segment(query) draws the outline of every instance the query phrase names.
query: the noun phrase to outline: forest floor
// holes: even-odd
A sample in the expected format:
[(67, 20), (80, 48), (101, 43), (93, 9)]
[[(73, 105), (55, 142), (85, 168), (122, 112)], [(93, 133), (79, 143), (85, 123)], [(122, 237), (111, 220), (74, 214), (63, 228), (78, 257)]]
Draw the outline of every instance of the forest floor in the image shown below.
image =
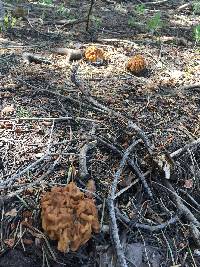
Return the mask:
[[(200, 24), (199, 10), (188, 1), (156, 1), (138, 5), (138, 1), (96, 1), (92, 10), (88, 31), (86, 31), (87, 17), (90, 5), (89, 1), (74, 1), (53, 1), (54, 5), (27, 1), (23, 3), (24, 10), (29, 9), (29, 14), (23, 14), (24, 18), (10, 19), (12, 26), (5, 29), (0, 35), (0, 206), (1, 213), (0, 228), (0, 267), (79, 266), (126, 266), (116, 262), (116, 253), (120, 257), (120, 242), (124, 249), (121, 260), (125, 259), (127, 266), (148, 267), (169, 266), (200, 266), (200, 156), (199, 152), (200, 138), (200, 82), (200, 49), (194, 37), (194, 27)], [(96, 186), (95, 198), (101, 227), (100, 233), (95, 235), (76, 252), (61, 253), (57, 249), (57, 241), (51, 241), (42, 229), (40, 200), (45, 191), (49, 191), (54, 186), (64, 186), (73, 180), (81, 190), (85, 190), (88, 179), (93, 179)], [(103, 64), (92, 64), (83, 59), (69, 63), (66, 56), (51, 52), (56, 48), (63, 47), (83, 50), (92, 44), (108, 53), (109, 60)], [(128, 59), (135, 54), (140, 54), (146, 59), (147, 71), (142, 75), (134, 75), (126, 69)], [(47, 59), (51, 64), (26, 63), (23, 52), (29, 52)], [(6, 1), (5, 7), (9, 15), (16, 11), (15, 1)], [(114, 216), (111, 210), (112, 204), (115, 206)]]

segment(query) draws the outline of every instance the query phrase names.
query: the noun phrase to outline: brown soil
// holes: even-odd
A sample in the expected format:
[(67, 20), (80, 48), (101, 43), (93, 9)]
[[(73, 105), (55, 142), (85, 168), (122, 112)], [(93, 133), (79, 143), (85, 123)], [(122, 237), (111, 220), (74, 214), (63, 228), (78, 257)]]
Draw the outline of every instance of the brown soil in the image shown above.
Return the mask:
[[(198, 238), (191, 233), (190, 222), (186, 216), (182, 215), (173, 197), (166, 188), (164, 171), (155, 163), (162, 154), (170, 157), (175, 151), (200, 138), (200, 122), (199, 117), (200, 103), (199, 93), (200, 61), (199, 48), (194, 39), (194, 27), (200, 24), (199, 18), (190, 5), (179, 12), (178, 7), (192, 1), (166, 1), (155, 5), (147, 3), (145, 13), (135, 12), (138, 1), (97, 1), (94, 5), (88, 33), (86, 29), (86, 21), (90, 3), (86, 1), (53, 1), (55, 5), (42, 5), (36, 2), (23, 1), (24, 6), (29, 9), (28, 19), (18, 19), (13, 27), (7, 27), (0, 35), (0, 111), (13, 105), (11, 110), (1, 112), (0, 125), (0, 207), (1, 211), (0, 232), (0, 267), (29, 266), (80, 266), (102, 266), (101, 256), (107, 245), (112, 246), (112, 238), (109, 231), (102, 231), (76, 252), (63, 254), (57, 251), (57, 243), (48, 239), (41, 228), (40, 209), (40, 195), (55, 185), (64, 185), (73, 178), (78, 186), (84, 189), (89, 176), (96, 182), (96, 201), (104, 226), (109, 225), (110, 221), (108, 210), (103, 208), (109, 194), (114, 175), (119, 168), (121, 158), (111, 147), (115, 147), (123, 153), (133, 141), (143, 138), (138, 132), (128, 126), (128, 122), (132, 121), (140, 128), (153, 146), (153, 154), (149, 155), (148, 147), (140, 140), (130, 156), (145, 178), (153, 195), (154, 201), (149, 198), (148, 191), (129, 164), (124, 169), (117, 188), (117, 192), (130, 185), (114, 202), (122, 216), (118, 221), (120, 237), (128, 244), (139, 242), (158, 249), (162, 259), (158, 266), (199, 266), (200, 262)], [(171, 170), (170, 183), (183, 200), (185, 204), (198, 220), (200, 203), (199, 194), (199, 164), (198, 141), (196, 144), (173, 159)], [(94, 45), (105, 50), (110, 59), (102, 64), (90, 64), (83, 59), (70, 63), (66, 56), (51, 52), (58, 47), (64, 47), (83, 50), (90, 45)], [(140, 75), (135, 76), (126, 70), (127, 59), (136, 54), (142, 54), (147, 64), (147, 70)], [(88, 174), (80, 178), (80, 151), (83, 146), (94, 140), (98, 143), (87, 154), (87, 164)], [(145, 27), (157, 11), (161, 12), (162, 27), (152, 32)], [(36, 54), (52, 63), (26, 63), (23, 58), (24, 51)], [(164, 223), (174, 216), (178, 216), (177, 220), (172, 224), (154, 232), (140, 228), (139, 224), (154, 226)], [(15, 9), (15, 1), (6, 1), (5, 7), (9, 12)], [(29, 226), (24, 226), (23, 222), (28, 220)], [(147, 262), (140, 266), (149, 266)], [(39, 161), (47, 152), (47, 156)], [(65, 18), (65, 24), (60, 23)], [(35, 166), (29, 166), (36, 162)]]

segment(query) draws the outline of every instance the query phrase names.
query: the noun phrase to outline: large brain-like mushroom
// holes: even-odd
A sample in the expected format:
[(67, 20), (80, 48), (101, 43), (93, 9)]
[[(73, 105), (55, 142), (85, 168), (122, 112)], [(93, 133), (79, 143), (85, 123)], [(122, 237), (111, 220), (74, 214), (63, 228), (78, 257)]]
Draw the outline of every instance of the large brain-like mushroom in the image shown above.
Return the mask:
[(102, 61), (106, 60), (106, 54), (103, 49), (99, 48), (98, 48), (95, 46), (89, 46), (85, 51), (85, 59), (88, 61), (93, 62)]
[(66, 252), (70, 249), (75, 252), (79, 247), (87, 242), (91, 237), (92, 232), (98, 233), (100, 228), (98, 218), (98, 213), (93, 199), (85, 197), (83, 193), (78, 189), (74, 182), (72, 182), (64, 188), (60, 187), (56, 187), (52, 188), (51, 192), (45, 193), (41, 200), (42, 214), (41, 212), (42, 220), (42, 227), (47, 233), (51, 240), (58, 240), (58, 249), (62, 252)]
[(134, 56), (128, 60), (127, 67), (127, 69), (133, 73), (134, 74), (139, 74), (143, 72), (146, 68), (146, 63), (144, 57), (141, 55), (136, 55)]

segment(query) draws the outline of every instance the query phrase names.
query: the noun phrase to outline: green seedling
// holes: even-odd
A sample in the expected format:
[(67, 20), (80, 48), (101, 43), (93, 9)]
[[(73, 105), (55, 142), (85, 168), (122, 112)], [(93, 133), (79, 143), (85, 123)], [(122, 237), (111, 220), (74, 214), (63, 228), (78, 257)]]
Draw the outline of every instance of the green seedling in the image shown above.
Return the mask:
[(143, 15), (145, 12), (145, 4), (138, 4), (137, 6), (136, 4), (135, 10), (136, 14), (141, 15)]
[(52, 5), (53, 4), (53, 0), (40, 0), (39, 3), (47, 5)]
[(94, 16), (91, 16), (91, 20), (93, 23), (96, 29), (97, 28), (98, 30), (98, 27), (99, 29), (102, 23), (102, 19), (98, 17)]
[(200, 1), (196, 2), (194, 2), (193, 5), (193, 13), (196, 14), (200, 14)]
[(147, 23), (147, 27), (150, 32), (155, 33), (153, 32), (160, 30), (158, 29), (162, 28), (163, 24), (161, 17), (161, 13), (159, 12), (155, 14)]
[(77, 16), (72, 14), (69, 14), (65, 16), (67, 19), (72, 20), (76, 20), (77, 18)]
[(200, 24), (198, 25), (194, 28), (194, 34), (195, 42), (198, 43), (200, 42)]
[(57, 11), (59, 15), (60, 13), (60, 15), (68, 17), (69, 15), (70, 10), (66, 8), (64, 4), (62, 2), (62, 4), (58, 6)]
[(11, 29), (16, 25), (17, 19), (10, 14), (12, 13), (7, 13), (3, 18), (0, 28), (0, 31), (4, 30), (2, 29), (6, 30)]
[(134, 27), (136, 24), (136, 22), (134, 18), (133, 17), (129, 17), (128, 20), (128, 26), (130, 27)]

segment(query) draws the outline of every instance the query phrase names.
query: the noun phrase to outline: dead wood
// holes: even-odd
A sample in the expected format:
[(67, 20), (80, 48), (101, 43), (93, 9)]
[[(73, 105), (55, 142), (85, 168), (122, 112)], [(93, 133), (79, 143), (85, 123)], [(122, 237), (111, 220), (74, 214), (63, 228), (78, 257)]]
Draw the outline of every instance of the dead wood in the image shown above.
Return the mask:
[(90, 175), (89, 174), (87, 166), (87, 153), (96, 146), (96, 143), (94, 142), (89, 142), (85, 144), (84, 144), (80, 150), (79, 159), (79, 174), (81, 179), (88, 179)]

